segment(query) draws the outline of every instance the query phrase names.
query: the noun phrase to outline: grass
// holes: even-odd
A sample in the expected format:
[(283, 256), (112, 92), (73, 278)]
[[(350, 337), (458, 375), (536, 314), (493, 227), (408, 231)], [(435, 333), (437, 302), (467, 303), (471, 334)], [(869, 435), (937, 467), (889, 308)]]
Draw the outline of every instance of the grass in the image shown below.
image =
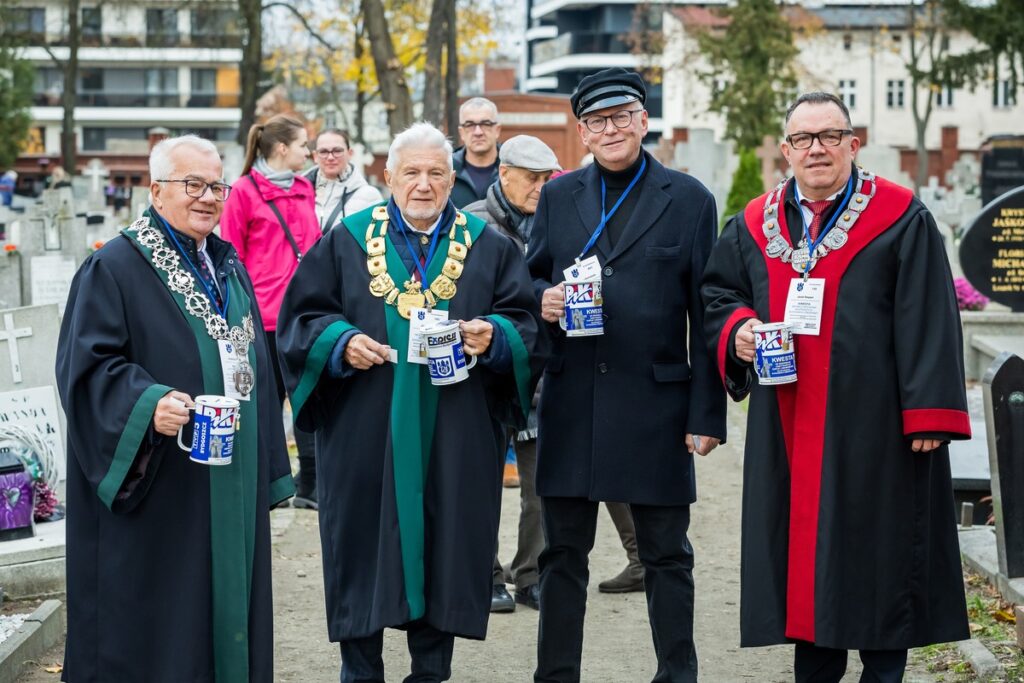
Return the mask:
[[(1015, 625), (1012, 620), (1013, 606), (1003, 600), (996, 590), (989, 585), (985, 578), (965, 570), (964, 580), (967, 602), (969, 624), (972, 637), (982, 642), (999, 660), (1003, 666), (1006, 674), (1001, 683), (1024, 683), (1024, 652), (1016, 644)], [(923, 663), (942, 683), (972, 683), (980, 680), (954, 645), (948, 643), (925, 647), (912, 651), (912, 661)]]

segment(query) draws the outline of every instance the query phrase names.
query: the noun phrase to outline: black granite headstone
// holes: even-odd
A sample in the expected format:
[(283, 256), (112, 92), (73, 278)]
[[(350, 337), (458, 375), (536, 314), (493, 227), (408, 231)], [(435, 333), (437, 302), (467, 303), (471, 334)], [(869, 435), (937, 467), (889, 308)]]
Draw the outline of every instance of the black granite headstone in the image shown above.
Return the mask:
[(981, 186), (982, 204), (986, 205), (1003, 194), (1024, 185), (1024, 136), (997, 136), (986, 142), (987, 149), (982, 152), (981, 161)]
[(1012, 353), (1002, 353), (990, 366), (983, 380), (987, 433), (991, 466), (993, 504), (996, 520), (997, 547), (1000, 572), (1009, 578), (1024, 577), (1024, 360)]
[(996, 201), (985, 206), (966, 231), (959, 248), (960, 264), (965, 276), (975, 288), (990, 299), (1006, 305), (1015, 311), (1024, 311), (1024, 186), (999, 197)]

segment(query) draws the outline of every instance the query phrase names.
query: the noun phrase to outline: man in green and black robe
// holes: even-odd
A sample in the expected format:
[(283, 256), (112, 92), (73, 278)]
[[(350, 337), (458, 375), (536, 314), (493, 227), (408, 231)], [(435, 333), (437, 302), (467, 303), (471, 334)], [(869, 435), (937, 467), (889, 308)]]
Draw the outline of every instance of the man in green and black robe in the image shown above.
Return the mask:
[[(146, 214), (84, 262), (72, 285), (60, 335), (56, 366), (58, 386), (68, 422), (67, 639), (63, 680), (75, 683), (225, 683), (273, 681), (269, 507), (293, 493), (272, 367), (250, 280), (231, 246), (213, 235), (227, 191), (216, 147), (199, 137), (189, 136), (160, 142), (151, 153), (153, 205)], [(181, 426), (186, 444), (191, 438), (189, 407), (201, 393), (238, 398), (240, 415), (231, 464), (215, 467), (192, 462), (176, 443)]]
[[(330, 639), (341, 643), (343, 681), (383, 681), (382, 632), (387, 626), (407, 629), (413, 673), (406, 681), (447, 681), (455, 636), (480, 639), (485, 636), (491, 596), (491, 566), (496, 540), (507, 424), (523, 425), (530, 405), (533, 379), (539, 367), (538, 318), (525, 261), (516, 245), (480, 220), (457, 212), (449, 199), (452, 182), (451, 146), (434, 126), (417, 124), (394, 139), (385, 173), (394, 199), (347, 218), (306, 254), (285, 296), (278, 323), (278, 344), (298, 426), (317, 430), (319, 509)], [(427, 367), (409, 360), (410, 321), (422, 316), (459, 320), (466, 352), (479, 360), (465, 381), (445, 386), (432, 386)]]

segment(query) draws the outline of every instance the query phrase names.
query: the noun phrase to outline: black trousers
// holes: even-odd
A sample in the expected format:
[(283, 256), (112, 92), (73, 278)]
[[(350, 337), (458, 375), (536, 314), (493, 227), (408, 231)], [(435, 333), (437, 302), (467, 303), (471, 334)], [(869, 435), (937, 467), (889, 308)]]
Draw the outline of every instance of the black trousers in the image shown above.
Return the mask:
[[(298, 453), (299, 469), (299, 481), (306, 492), (315, 488), (316, 481), (315, 460), (315, 437), (313, 433), (301, 430), (293, 425), (294, 436)], [(279, 400), (282, 404), (286, 395), (286, 390), (277, 352), (276, 331), (266, 331), (266, 335), (270, 354), (272, 361)]]
[[(537, 683), (574, 683), (579, 681), (589, 572), (588, 557), (594, 543), (598, 504), (585, 498), (541, 498), (546, 547), (539, 557), (540, 579), (540, 608), (537, 670), (534, 679)], [(694, 583), (693, 578), (694, 554), (686, 535), (689, 522), (689, 506), (651, 506), (630, 504), (636, 534), (639, 558), (644, 567), (648, 610), (658, 667), (653, 683), (689, 683), (697, 681), (697, 661), (693, 640)]]
[[(820, 647), (808, 642), (797, 642), (795, 647), (794, 662), (795, 683), (838, 683), (842, 679), (847, 667), (848, 650)], [(859, 683), (900, 683), (903, 679), (907, 658), (907, 650), (860, 650), (860, 657), (864, 668)]]
[[(405, 683), (438, 683), (449, 680), (451, 676), (451, 664), (454, 642), (454, 635), (440, 631), (422, 621), (418, 621), (406, 625), (407, 644), (412, 660), (410, 674), (404, 679)], [(383, 630), (366, 637), (340, 642), (342, 662), (340, 681), (344, 683), (385, 683), (385, 674), (382, 656), (383, 644)]]

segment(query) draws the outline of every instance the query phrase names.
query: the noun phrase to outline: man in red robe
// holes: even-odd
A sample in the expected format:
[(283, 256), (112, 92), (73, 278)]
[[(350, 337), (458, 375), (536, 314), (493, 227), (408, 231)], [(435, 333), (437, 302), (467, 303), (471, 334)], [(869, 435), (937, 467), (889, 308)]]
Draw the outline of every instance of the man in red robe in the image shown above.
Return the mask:
[[(750, 647), (795, 642), (795, 679), (800, 682), (835, 682), (843, 678), (849, 649), (859, 649), (865, 672), (862, 681), (902, 681), (908, 648), (969, 638), (951, 486), (947, 441), (969, 438), (959, 315), (944, 246), (931, 215), (910, 191), (853, 165), (859, 147), (846, 106), (834, 95), (819, 92), (801, 95), (788, 110), (782, 150), (795, 177), (753, 201), (725, 226), (704, 273), (705, 329), (726, 388), (736, 401), (751, 394), (744, 465), (741, 615), (741, 645)], [(776, 385), (760, 384), (754, 371), (755, 325), (785, 321), (795, 324), (796, 382)]]

